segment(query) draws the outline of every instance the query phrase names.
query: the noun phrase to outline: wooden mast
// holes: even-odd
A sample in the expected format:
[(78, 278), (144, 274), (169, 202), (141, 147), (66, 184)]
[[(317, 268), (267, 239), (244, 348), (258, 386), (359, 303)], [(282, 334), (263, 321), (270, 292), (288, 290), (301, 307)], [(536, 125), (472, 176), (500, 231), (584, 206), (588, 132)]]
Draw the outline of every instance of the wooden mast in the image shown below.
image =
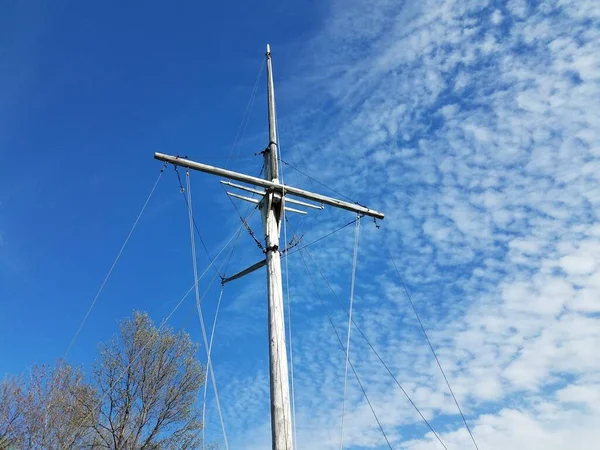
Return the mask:
[[(270, 375), (271, 415), (272, 450), (292, 450), (292, 435), (289, 381), (283, 303), (283, 292), (280, 255), (280, 227), (283, 214), (284, 202), (284, 193), (268, 189), (261, 202), (260, 207), (265, 238), (265, 245), (267, 272), (268, 313), (269, 357)], [(267, 68), (269, 144), (264, 153), (265, 163), (265, 179), (274, 183), (278, 183), (278, 155), (276, 118), (272, 66), (270, 48), (267, 44), (266, 60)]]
[[(155, 159), (252, 185), (254, 188), (234, 184), (228, 181), (221, 181), (226, 185), (259, 194), (263, 196), (258, 203), (261, 212), (265, 242), (265, 259), (238, 273), (221, 281), (224, 283), (229, 282), (267, 266), (268, 318), (272, 443), (272, 450), (292, 450), (292, 421), (290, 407), (290, 396), (283, 302), (281, 267), (280, 229), (284, 210), (295, 212), (304, 212), (285, 207), (285, 196), (292, 196), (347, 210), (363, 216), (368, 216), (378, 219), (384, 219), (384, 214), (361, 205), (347, 202), (280, 183), (278, 176), (278, 159), (277, 128), (271, 56), (269, 44), (267, 47), (266, 57), (267, 73), (269, 144), (264, 153), (265, 175), (264, 179), (161, 153), (154, 153)], [(290, 203), (321, 209), (323, 207), (310, 204), (291, 198)], [(238, 198), (252, 202), (256, 200), (228, 193)]]

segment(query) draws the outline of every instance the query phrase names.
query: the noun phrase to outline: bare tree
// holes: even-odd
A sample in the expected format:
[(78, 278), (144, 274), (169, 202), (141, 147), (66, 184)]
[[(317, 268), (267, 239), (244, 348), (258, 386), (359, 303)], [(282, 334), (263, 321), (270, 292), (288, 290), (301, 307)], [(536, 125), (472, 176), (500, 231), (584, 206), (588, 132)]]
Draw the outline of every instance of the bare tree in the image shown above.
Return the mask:
[(135, 312), (132, 318), (124, 319), (120, 325), (120, 332), (109, 342), (100, 346), (100, 355), (93, 367), (92, 383), (86, 383), (80, 370), (63, 363), (51, 368), (45, 366), (35, 367), (25, 376), (7, 378), (0, 382), (0, 450), (14, 449), (27, 450), (39, 449), (50, 450), (100, 449), (123, 450), (185, 450), (197, 448), (201, 441), (201, 422), (197, 399), (204, 380), (203, 368), (196, 358), (197, 347), (185, 332), (174, 333), (169, 327), (157, 328), (146, 313)]
[(11, 377), (4, 380), (0, 383), (0, 450), (5, 450), (9, 448), (11, 442), (15, 440), (16, 432), (16, 423), (21, 416), (21, 411), (19, 407), (19, 400), (22, 395), (21, 388), (21, 384), (16, 377)]
[(0, 386), (0, 448), (38, 449), (59, 450), (82, 448), (90, 442), (90, 425), (95, 421), (95, 416), (89, 408), (93, 404), (94, 392), (84, 381), (81, 371), (64, 364), (60, 364), (55, 367), (35, 366), (26, 377), (4, 379)]
[(193, 449), (201, 443), (200, 431), (202, 426), (197, 400), (204, 378), (203, 368), (196, 358), (197, 347), (185, 332), (174, 333), (169, 327), (157, 328), (146, 313), (135, 312), (132, 318), (124, 319), (120, 325), (120, 332), (109, 342), (100, 346), (100, 356), (94, 366), (94, 383), (98, 392), (99, 410), (96, 431), (99, 441), (94, 447), (118, 450)]

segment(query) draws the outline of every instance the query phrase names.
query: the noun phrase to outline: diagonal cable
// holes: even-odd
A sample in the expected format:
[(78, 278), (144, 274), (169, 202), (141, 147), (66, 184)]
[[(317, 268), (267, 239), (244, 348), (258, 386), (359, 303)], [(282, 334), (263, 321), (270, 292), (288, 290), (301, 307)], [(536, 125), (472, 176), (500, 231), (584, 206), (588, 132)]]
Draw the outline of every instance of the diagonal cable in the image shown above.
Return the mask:
[[(286, 276), (286, 286), (288, 325), (288, 334), (290, 361), (289, 363), (290, 367), (291, 397), (292, 431), (293, 449), (298, 449), (297, 440), (296, 415), (295, 386), (294, 373), (293, 346), (292, 319), (289, 279), (289, 273), (288, 254), (285, 250), (281, 253), (284, 253)], [(285, 207), (282, 208), (283, 222), (284, 242), (287, 246), (287, 224), (288, 222)], [(279, 138), (279, 142), (277, 146), (278, 157), (281, 157), (281, 143), (277, 117), (276, 120), (276, 133)], [(285, 186), (284, 172), (281, 167), (279, 170), (280, 174), (281, 183)], [(283, 196), (285, 199), (285, 189), (284, 187)]]
[[(210, 337), (208, 351), (208, 363), (212, 365), (212, 357), (211, 359), (213, 342), (216, 326), (224, 289), (224, 285), (222, 284), (221, 290), (217, 304), (216, 310)], [(205, 380), (204, 387), (203, 398), (202, 421), (203, 425), (202, 434), (202, 449), (205, 449), (205, 428), (206, 407), (207, 391), (208, 385), (207, 380)], [(225, 262), (222, 266), (225, 273), (233, 255), (241, 234), (241, 228), (240, 228), (233, 246)]]
[(240, 124), (231, 147), (225, 166), (227, 168), (233, 153), (237, 146), (236, 156), (239, 152), (239, 145), (237, 145), (243, 141), (245, 135), (246, 129), (250, 120), (250, 111), (255, 100), (259, 82), (262, 74), (266, 65), (266, 61), (263, 57), (262, 59), (261, 65), (257, 74), (254, 85), (253, 87)]
[[(196, 278), (194, 283), (187, 291), (167, 316), (162, 320), (160, 325), (157, 329), (157, 333), (162, 329), (183, 303), (205, 275), (214, 263), (214, 261), (204, 269), (200, 276)], [(100, 397), (99, 402), (101, 404), (108, 394), (112, 391), (134, 363), (135, 363), (144, 350), (151, 344), (148, 341), (140, 350), (122, 372), (109, 389)], [(240, 226), (228, 240), (217, 254), (215, 259), (218, 259), (223, 252), (230, 244), (234, 237), (238, 236), (243, 226)], [(216, 274), (209, 284), (204, 294), (205, 296), (216, 277)], [(86, 421), (91, 411), (83, 419), (82, 424)]]
[(78, 328), (71, 341), (62, 359), (65, 360), (73, 346), (97, 301), (101, 294), (113, 271), (122, 254), (139, 222), (150, 200), (154, 193), (159, 182), (162, 177), (165, 168), (167, 164), (165, 163), (160, 170), (160, 172), (143, 205), (132, 226), (116, 257), (111, 266), (99, 288)]
[[(194, 217), (192, 217), (193, 225), (194, 228), (203, 248), (208, 258), (211, 263), (214, 262), (200, 232)], [(180, 192), (186, 204), (186, 209), (189, 208), (188, 200), (178, 169), (178, 165), (173, 165), (178, 181), (179, 185)], [(213, 265), (213, 267), (216, 272), (216, 266)]]
[(355, 285), (358, 249), (360, 226), (360, 217), (357, 217), (355, 231), (354, 247), (352, 267), (351, 285), (349, 309), (348, 320), (347, 334), (346, 351), (345, 366), (344, 385), (342, 407), (341, 427), (340, 434), (340, 450), (343, 448), (343, 439), (344, 419), (346, 391), (347, 389), (347, 378), (349, 357), (351, 330), (353, 305)]
[(476, 442), (473, 434), (467, 422), (464, 414), (454, 393), (450, 383), (443, 369), (436, 352), (431, 342), (419, 315), (415, 305), (409, 292), (406, 284), (398, 268), (385, 239), (384, 239), (382, 234), (382, 239), (387, 252), (402, 285), (402, 286), (421, 329), (435, 360), (449, 390), (456, 406), (461, 416), (463, 422), (467, 430), (476, 449), (480, 450)]
[[(302, 252), (299, 252), (306, 271), (310, 279), (330, 324), (334, 332), (342, 350), (345, 352), (345, 348), (341, 338), (337, 330), (327, 307), (323, 299), (318, 290), (314, 279)], [(348, 361), (349, 365), (356, 379), (372, 413), (383, 436), (389, 448), (393, 449), (382, 426), (363, 386), (361, 382), (354, 366), (350, 359)], [(307, 249), (305, 253), (309, 253)]]
[[(224, 285), (222, 285), (220, 293), (217, 304), (213, 326), (211, 332), (207, 354), (208, 365), (211, 365), (211, 361), (212, 347), (217, 320), (223, 294), (224, 290)], [(202, 433), (203, 436), (202, 441), (202, 448), (205, 449), (205, 424), (206, 408), (207, 388), (208, 384), (205, 380), (204, 387), (203, 398), (202, 421), (203, 426)], [(209, 369), (210, 372), (210, 366)]]
[(356, 219), (353, 220), (338, 228), (330, 232), (303, 246), (296, 248), (292, 251), (288, 252), (286, 248), (283, 252), (288, 253), (291, 255), (300, 251), (323, 240), (353, 224), (358, 220)]
[(359, 204), (346, 195), (332, 188), (311, 176), (296, 167), (288, 162), (285, 161), (280, 158), (279, 161), (285, 165), (296, 171), (309, 179), (314, 182), (344, 198), (350, 202)]
[[(388, 366), (363, 332), (356, 322), (352, 318), (352, 323), (374, 353), (399, 388), (415, 410), (436, 438), (440, 443), (444, 449), (448, 450), (438, 434), (434, 429), (430, 423), (424, 416), (420, 410), (406, 391)], [(319, 273), (331, 292), (346, 314), (350, 313), (345, 307), (337, 295), (337, 294), (312, 256), (310, 252), (306, 250), (307, 254), (317, 269)]]
[[(201, 308), (201, 300), (198, 283), (196, 283), (194, 287), (196, 302), (196, 306), (201, 326), (202, 335), (206, 351), (207, 351), (207, 363), (213, 386), (218, 411), (222, 429), (225, 447), (227, 450), (229, 449), (227, 437), (220, 403), (218, 395), (218, 391), (215, 377), (210, 355), (208, 342), (205, 325)], [(194, 279), (197, 279), (197, 261), (194, 234), (193, 219), (192, 196), (189, 172), (190, 171), (186, 170), (187, 198), (190, 235)]]

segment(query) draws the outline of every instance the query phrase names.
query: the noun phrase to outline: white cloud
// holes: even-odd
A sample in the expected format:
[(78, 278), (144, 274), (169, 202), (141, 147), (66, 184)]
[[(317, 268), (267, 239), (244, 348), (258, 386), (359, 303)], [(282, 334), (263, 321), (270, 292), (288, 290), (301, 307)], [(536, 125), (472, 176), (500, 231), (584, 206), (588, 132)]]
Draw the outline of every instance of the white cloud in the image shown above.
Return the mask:
[(584, 275), (592, 273), (596, 265), (596, 261), (591, 254), (573, 254), (562, 257), (559, 262), (560, 266), (570, 275)]
[(503, 15), (500, 10), (495, 9), (491, 16), (491, 22), (495, 25), (496, 25), (500, 24), (503, 20)]
[(517, 19), (522, 19), (526, 18), (529, 9), (527, 0), (509, 0), (507, 4), (507, 8), (513, 16), (514, 15)]
[(556, 395), (561, 402), (570, 403), (576, 403), (583, 404), (593, 409), (598, 409), (600, 402), (600, 387), (596, 384), (588, 384), (582, 385), (572, 384), (563, 389), (559, 390)]
[[(596, 225), (600, 200), (600, 109), (600, 31), (589, 24), (600, 19), (600, 6), (594, 1), (547, 1), (535, 6), (525, 0), (496, 5), (487, 1), (412, 2), (400, 7), (396, 2), (333, 2), (323, 30), (305, 49), (322, 60), (305, 76), (316, 96), (303, 99), (307, 112), (296, 126), (307, 136), (304, 148), (319, 148), (319, 153), (305, 153), (306, 170), (337, 190), (388, 213), (382, 226), (441, 360), (481, 448), (592, 449), (599, 438), (600, 359), (595, 354), (600, 342), (600, 232)], [(471, 443), (394, 274), (382, 253), (378, 234), (365, 225), (361, 239), (356, 318), (404, 387), (451, 448), (470, 448)], [(304, 266), (296, 258), (293, 262), (296, 314), (300, 317), (295, 342), (299, 448), (333, 448), (337, 446), (344, 358), (306, 278), (300, 277)], [(353, 361), (394, 448), (418, 449), (437, 448), (430, 433), (358, 334), (353, 332)], [(386, 448), (383, 440), (354, 380), (349, 383), (347, 447)], [(325, 271), (346, 303), (353, 227), (349, 228), (313, 251), (317, 262), (331, 261)], [(240, 448), (263, 448), (269, 441), (268, 418), (244, 421), (237, 440)], [(341, 333), (345, 318), (321, 280), (317, 280)], [(227, 393), (229, 399), (245, 389), (243, 380)], [(319, 235), (313, 229), (306, 239)]]

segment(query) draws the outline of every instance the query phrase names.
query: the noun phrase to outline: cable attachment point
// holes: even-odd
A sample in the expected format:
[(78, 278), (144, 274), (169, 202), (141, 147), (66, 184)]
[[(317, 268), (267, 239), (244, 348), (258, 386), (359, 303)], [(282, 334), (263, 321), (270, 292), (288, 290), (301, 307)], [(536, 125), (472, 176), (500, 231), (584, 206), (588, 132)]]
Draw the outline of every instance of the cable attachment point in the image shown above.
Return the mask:
[(274, 246), (267, 247), (264, 251), (265, 255), (266, 254), (272, 251), (278, 251), (279, 249), (278, 245), (272, 245)]
[[(287, 245), (287, 247), (280, 254), (284, 254), (292, 249), (296, 247), (301, 243), (304, 236), (304, 235), (298, 237), (295, 233), (294, 233), (291, 240), (290, 241)], [(287, 218), (286, 216), (286, 220), (287, 222)]]
[(181, 194), (185, 193), (185, 189), (182, 183), (182, 181), (180, 175), (178, 171), (178, 167), (177, 165), (173, 165), (175, 173), (176, 173), (178, 179), (180, 191)]

